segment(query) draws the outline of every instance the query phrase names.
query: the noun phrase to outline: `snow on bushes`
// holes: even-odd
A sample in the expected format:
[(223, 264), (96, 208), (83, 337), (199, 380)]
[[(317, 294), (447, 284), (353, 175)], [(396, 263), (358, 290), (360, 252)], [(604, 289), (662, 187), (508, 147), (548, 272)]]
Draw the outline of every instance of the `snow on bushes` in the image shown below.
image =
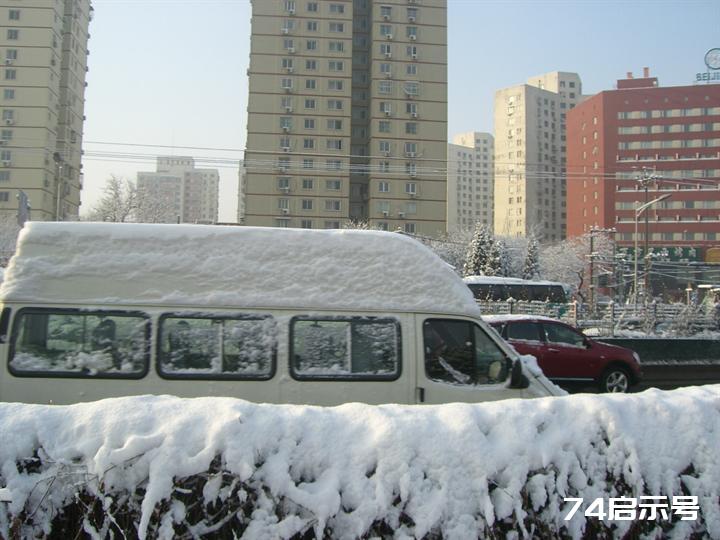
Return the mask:
[[(653, 390), (638, 394), (513, 400), (473, 405), (414, 406), (349, 404), (333, 408), (255, 404), (227, 398), (182, 399), (168, 396), (129, 397), (68, 406), (0, 404), (0, 534), (5, 538), (90, 536), (95, 538), (126, 537), (172, 538), (215, 537), (276, 538), (438, 537), (464, 539), (476, 537), (622, 537), (627, 533), (657, 537), (720, 537), (720, 385), (664, 392)], [(586, 502), (620, 496), (685, 495), (698, 496), (698, 520), (682, 520), (672, 513), (667, 520), (602, 522), (578, 512), (569, 522), (564, 520), (571, 506), (563, 497), (582, 497)]]

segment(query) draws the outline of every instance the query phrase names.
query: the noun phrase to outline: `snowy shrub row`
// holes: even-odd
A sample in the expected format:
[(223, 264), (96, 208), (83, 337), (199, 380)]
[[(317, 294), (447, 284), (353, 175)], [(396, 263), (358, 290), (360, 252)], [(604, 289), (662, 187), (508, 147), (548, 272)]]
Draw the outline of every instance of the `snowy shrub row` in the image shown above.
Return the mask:
[[(0, 534), (5, 538), (57, 537), (126, 538), (318, 538), (401, 537), (464, 539), (477, 537), (658, 538), (720, 538), (720, 385), (663, 392), (655, 390), (633, 395), (587, 396), (517, 400), (474, 405), (412, 406), (350, 404), (334, 408), (262, 405), (224, 398), (185, 399), (149, 396), (114, 399), (66, 407), (11, 404), (0, 404)], [(698, 520), (682, 520), (672, 513), (665, 519), (610, 522), (585, 517), (582, 511), (565, 521), (571, 506), (564, 497), (581, 497), (589, 505), (594, 499), (651, 496), (697, 496)]]

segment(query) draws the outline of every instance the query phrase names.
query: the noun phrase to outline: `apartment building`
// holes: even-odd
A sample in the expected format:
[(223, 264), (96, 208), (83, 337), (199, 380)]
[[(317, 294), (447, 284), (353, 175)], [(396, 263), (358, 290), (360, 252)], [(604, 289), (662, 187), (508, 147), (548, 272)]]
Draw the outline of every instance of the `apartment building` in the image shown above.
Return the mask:
[(252, 27), (249, 81), (248, 132), (244, 163), (246, 176), (241, 185), (245, 223), (251, 225), (311, 228), (340, 228), (347, 220), (366, 221), (373, 227), (432, 235), (446, 231), (447, 51), (446, 0), (317, 0), (256, 0), (252, 2)]
[(157, 223), (216, 223), (218, 219), (219, 172), (215, 169), (196, 169), (193, 158), (180, 156), (158, 156), (155, 172), (137, 172), (137, 185), (139, 201), (138, 221)]
[[(648, 248), (668, 259), (695, 262), (720, 262), (720, 120), (720, 85), (713, 84), (662, 88), (646, 67), (643, 76), (635, 79), (631, 73), (617, 83), (617, 89), (600, 92), (576, 107), (568, 116), (568, 170), (572, 180), (568, 182), (568, 236), (580, 235), (593, 228), (615, 228), (618, 245), (632, 252), (636, 239), (639, 245), (641, 262), (647, 239)], [(667, 195), (666, 199), (651, 206), (639, 218), (637, 235), (635, 211), (638, 206)]]
[(582, 101), (581, 79), (577, 74), (559, 71), (532, 77), (524, 84), (498, 90), (495, 95), (494, 125), (495, 133), (494, 228), (495, 234), (517, 236), (535, 235), (546, 241), (559, 241), (566, 237), (566, 138), (565, 129), (567, 112)]
[(2, 113), (0, 128), (0, 216), (10, 220), (17, 214), (19, 201), (26, 197), (31, 208), (29, 217), (34, 220), (72, 220), (78, 218), (82, 183), (81, 147), (84, 117), (84, 98), (88, 65), (88, 31), (93, 9), (89, 0), (32, 0), (16, 1), (0, 0), (0, 63), (0, 109)]
[(447, 163), (447, 231), (472, 230), (477, 222), (484, 223), (492, 230), (493, 226), (494, 156), (494, 138), (491, 133), (474, 132), (455, 135), (448, 146)]

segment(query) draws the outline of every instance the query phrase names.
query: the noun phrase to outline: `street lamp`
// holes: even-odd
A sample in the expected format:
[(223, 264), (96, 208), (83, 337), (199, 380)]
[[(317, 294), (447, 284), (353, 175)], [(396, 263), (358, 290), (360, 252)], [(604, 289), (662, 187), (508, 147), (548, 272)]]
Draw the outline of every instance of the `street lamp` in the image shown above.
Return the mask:
[[(638, 270), (638, 221), (640, 216), (649, 208), (655, 204), (669, 198), (673, 194), (665, 194), (651, 201), (647, 202), (636, 208), (635, 213), (634, 226), (635, 224), (634, 249), (634, 273), (633, 296), (635, 307), (637, 307)], [(645, 240), (647, 246), (648, 234), (646, 228), (646, 236)], [(644, 256), (647, 257), (647, 248)], [(647, 268), (647, 262), (646, 264), (646, 270)]]

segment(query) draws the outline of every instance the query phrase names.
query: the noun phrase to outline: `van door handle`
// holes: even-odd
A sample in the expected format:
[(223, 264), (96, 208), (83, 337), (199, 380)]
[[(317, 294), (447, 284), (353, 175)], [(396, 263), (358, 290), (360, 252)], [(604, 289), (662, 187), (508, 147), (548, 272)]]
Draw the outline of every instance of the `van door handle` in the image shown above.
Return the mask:
[(425, 389), (422, 387), (416, 387), (416, 402), (420, 403), (424, 403), (425, 401)]

